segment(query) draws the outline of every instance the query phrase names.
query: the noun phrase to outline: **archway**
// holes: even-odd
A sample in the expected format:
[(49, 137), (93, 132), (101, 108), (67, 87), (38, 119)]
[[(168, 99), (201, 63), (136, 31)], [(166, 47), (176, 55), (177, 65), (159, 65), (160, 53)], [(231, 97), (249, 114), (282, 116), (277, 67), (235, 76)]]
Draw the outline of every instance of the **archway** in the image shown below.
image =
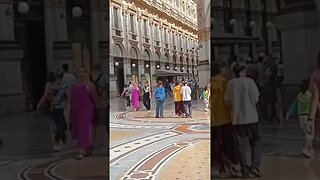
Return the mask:
[(151, 80), (151, 66), (150, 66), (151, 64), (150, 59), (150, 55), (148, 51), (146, 49), (144, 52), (144, 69), (146, 80), (150, 83), (152, 82), (150, 82)]
[(160, 53), (158, 52), (156, 52), (155, 55), (156, 69), (160, 69), (161, 67), (161, 65), (160, 62), (161, 64), (160, 59)]
[(166, 70), (169, 70), (170, 68), (170, 61), (169, 56), (166, 52), (165, 57), (165, 66)]
[(117, 44), (116, 44), (113, 49), (113, 51), (114, 59), (113, 57), (114, 63), (114, 71), (115, 77), (117, 77), (116, 83), (117, 87), (118, 95), (120, 95), (121, 94), (123, 89), (124, 89), (125, 79), (124, 74), (124, 70), (123, 53), (122, 48)]
[(138, 83), (139, 81), (139, 72), (138, 68), (139, 70), (138, 54), (136, 49), (132, 47), (130, 51), (130, 56), (131, 60), (130, 61), (131, 69), (131, 73), (133, 80), (134, 83)]

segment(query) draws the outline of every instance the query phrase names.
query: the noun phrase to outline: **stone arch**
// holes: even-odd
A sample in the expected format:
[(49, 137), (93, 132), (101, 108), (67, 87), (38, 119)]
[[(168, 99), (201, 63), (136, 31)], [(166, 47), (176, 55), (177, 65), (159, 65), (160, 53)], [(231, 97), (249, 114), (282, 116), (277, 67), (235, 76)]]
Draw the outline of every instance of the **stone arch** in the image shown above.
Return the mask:
[(155, 57), (155, 61), (161, 61), (161, 53), (158, 51), (156, 51), (154, 57)]
[(165, 60), (165, 62), (168, 63), (170, 62), (170, 55), (167, 53), (164, 54)]
[(150, 51), (147, 49), (145, 49), (143, 53), (143, 59), (146, 60), (150, 61), (151, 57)]
[(177, 55), (175, 54), (173, 54), (172, 59), (173, 63), (176, 64), (177, 64)]
[(125, 55), (124, 56), (125, 52), (125, 48), (122, 43), (115, 42), (117, 43), (114, 43), (111, 50), (111, 54), (116, 57), (117, 57), (115, 53), (117, 53), (114, 51), (119, 50), (121, 51), (121, 56), (119, 57), (124, 57)]
[(205, 20), (204, 18), (205, 23), (205, 27), (210, 27), (211, 25), (211, 2), (212, 4), (211, 0), (206, 8), (205, 15)]
[(131, 54), (132, 50), (135, 50), (136, 54), (136, 59), (140, 59), (141, 57), (141, 53), (138, 47), (136, 46), (131, 46), (129, 50), (129, 58), (132, 59)]

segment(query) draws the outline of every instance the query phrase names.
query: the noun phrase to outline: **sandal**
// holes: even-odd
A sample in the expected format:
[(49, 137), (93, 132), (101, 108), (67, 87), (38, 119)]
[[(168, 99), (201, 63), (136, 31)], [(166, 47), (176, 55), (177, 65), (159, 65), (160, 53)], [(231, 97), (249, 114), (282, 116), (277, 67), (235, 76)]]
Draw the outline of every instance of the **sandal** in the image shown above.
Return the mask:
[(77, 156), (76, 158), (77, 160), (81, 160), (85, 157), (81, 154)]
[(91, 156), (93, 151), (93, 149), (91, 148), (89, 149), (88, 149), (85, 155), (87, 157)]

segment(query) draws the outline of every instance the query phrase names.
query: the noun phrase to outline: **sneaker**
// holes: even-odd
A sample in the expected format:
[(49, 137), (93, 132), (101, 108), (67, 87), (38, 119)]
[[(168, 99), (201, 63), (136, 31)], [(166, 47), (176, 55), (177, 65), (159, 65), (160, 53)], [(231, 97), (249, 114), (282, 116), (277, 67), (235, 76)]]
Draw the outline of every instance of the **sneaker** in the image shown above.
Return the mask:
[(261, 174), (259, 170), (255, 168), (250, 171), (250, 175), (253, 175), (255, 177), (261, 177)]
[(58, 145), (54, 145), (54, 151), (56, 152), (60, 152), (61, 150), (61, 149)]
[(309, 149), (308, 148), (304, 148), (302, 152), (303, 155), (308, 158), (312, 158), (312, 154), (311, 154)]

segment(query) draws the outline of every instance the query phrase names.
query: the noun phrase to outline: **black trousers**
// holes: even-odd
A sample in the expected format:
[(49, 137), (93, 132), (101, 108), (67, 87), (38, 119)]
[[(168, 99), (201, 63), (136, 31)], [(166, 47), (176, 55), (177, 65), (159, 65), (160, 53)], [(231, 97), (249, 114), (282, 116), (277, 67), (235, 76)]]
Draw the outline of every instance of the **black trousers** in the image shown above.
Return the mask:
[(56, 125), (55, 136), (55, 141), (58, 142), (61, 140), (61, 141), (65, 143), (66, 141), (66, 137), (65, 130), (67, 126), (66, 121), (64, 115), (64, 109), (53, 109), (51, 113), (51, 116), (54, 121)]
[(130, 107), (131, 105), (131, 103), (130, 96), (127, 96), (125, 97), (127, 101), (127, 107)]
[(145, 93), (143, 95), (143, 103), (147, 110), (150, 110), (151, 109), (150, 96), (149, 92)]

